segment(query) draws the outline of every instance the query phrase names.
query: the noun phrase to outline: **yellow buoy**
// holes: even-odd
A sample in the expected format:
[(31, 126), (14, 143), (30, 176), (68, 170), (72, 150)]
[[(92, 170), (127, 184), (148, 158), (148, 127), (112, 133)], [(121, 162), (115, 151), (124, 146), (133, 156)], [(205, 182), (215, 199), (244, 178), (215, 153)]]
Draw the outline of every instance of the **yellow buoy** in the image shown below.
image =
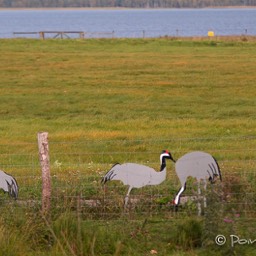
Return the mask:
[(209, 37), (213, 37), (214, 35), (214, 31), (208, 31), (208, 35)]

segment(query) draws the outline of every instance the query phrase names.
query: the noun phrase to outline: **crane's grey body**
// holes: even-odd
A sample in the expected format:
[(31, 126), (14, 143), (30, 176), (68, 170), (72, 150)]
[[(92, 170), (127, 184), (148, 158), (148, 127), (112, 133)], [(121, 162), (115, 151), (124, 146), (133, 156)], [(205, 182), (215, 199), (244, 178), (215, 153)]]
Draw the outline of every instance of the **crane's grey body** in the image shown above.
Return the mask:
[(105, 176), (105, 180), (118, 180), (122, 181), (124, 185), (128, 185), (133, 187), (134, 188), (140, 188), (149, 185), (157, 185), (161, 183), (165, 180), (166, 176), (166, 167), (160, 172), (156, 172), (154, 169), (147, 166), (142, 165), (134, 163), (126, 163), (124, 164), (118, 164), (114, 165), (111, 169)]
[(184, 186), (186, 182), (188, 176), (190, 176), (196, 178), (199, 183), (200, 181), (201, 180), (208, 180), (210, 177), (210, 180), (214, 180), (215, 176), (221, 176), (220, 172), (219, 167), (215, 159), (209, 154), (204, 152), (196, 151), (194, 152), (188, 153), (183, 156), (176, 161), (175, 167), (177, 175), (178, 176), (182, 186)]
[[(221, 181), (221, 174), (219, 166), (217, 162), (210, 154), (204, 152), (198, 151), (194, 151), (196, 152), (191, 152), (186, 154), (177, 160), (175, 167), (176, 173), (181, 183), (181, 187), (176, 196), (173, 203), (177, 206), (179, 203), (181, 194), (185, 191), (186, 187), (186, 181), (188, 177), (192, 177), (197, 179), (198, 185), (202, 180), (206, 189), (206, 185), (207, 179), (213, 183), (215, 179), (218, 175)], [(200, 187), (198, 188), (198, 193), (201, 194)]]
[(0, 189), (3, 189), (4, 191), (5, 192), (10, 193), (8, 194), (16, 199), (17, 199), (18, 195), (18, 185), (15, 179), (15, 178), (8, 174), (3, 171), (0, 170)]
[(140, 188), (149, 185), (157, 185), (163, 182), (166, 178), (166, 164), (165, 159), (172, 159), (170, 153), (167, 151), (163, 151), (160, 156), (160, 161), (161, 165), (159, 173), (153, 169), (147, 166), (134, 163), (116, 164), (112, 167), (102, 179), (102, 182), (105, 183), (110, 180), (117, 180), (122, 181), (124, 185), (128, 185), (129, 187), (128, 191), (125, 198), (125, 206), (127, 205), (129, 198), (130, 191), (134, 188)]

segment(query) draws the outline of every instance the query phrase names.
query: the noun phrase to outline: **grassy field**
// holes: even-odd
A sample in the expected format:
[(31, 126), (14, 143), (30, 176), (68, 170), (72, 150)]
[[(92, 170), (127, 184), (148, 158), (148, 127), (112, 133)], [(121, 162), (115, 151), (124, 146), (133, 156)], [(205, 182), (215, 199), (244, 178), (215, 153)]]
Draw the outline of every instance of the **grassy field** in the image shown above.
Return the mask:
[[(244, 239), (255, 239), (256, 216), (255, 199), (255, 160), (256, 130), (255, 99), (256, 87), (255, 83), (256, 45), (255, 38), (244, 38), (231, 39), (175, 39), (171, 38), (153, 39), (43, 40), (23, 39), (0, 39), (0, 86), (0, 168), (14, 175), (20, 186), (20, 196), (17, 202), (10, 201), (6, 195), (1, 195), (0, 240), (0, 252), (4, 255), (148, 255), (154, 254), (161, 255), (243, 255), (252, 253), (256, 246), (250, 244), (231, 246), (231, 234)], [(203, 216), (198, 218), (196, 204), (190, 201), (184, 204), (177, 214), (170, 203), (179, 187), (173, 164), (168, 163), (167, 180), (159, 186), (140, 189), (132, 191), (133, 202), (128, 211), (123, 211), (122, 202), (127, 188), (117, 183), (111, 183), (104, 189), (99, 182), (103, 174), (116, 162), (137, 162), (159, 169), (159, 154), (163, 148), (170, 150), (175, 159), (190, 151), (203, 150), (213, 154), (217, 159), (223, 172), (223, 182), (207, 191), (209, 204)], [(40, 212), (41, 177), (38, 157), (37, 134), (40, 130), (49, 132), (49, 140), (53, 189), (51, 214), (46, 220)], [(214, 240), (219, 233), (227, 236), (227, 243), (222, 246), (217, 246)], [(195, 195), (194, 181), (190, 180), (186, 195)], [(92, 200), (97, 206), (88, 206), (88, 200)]]

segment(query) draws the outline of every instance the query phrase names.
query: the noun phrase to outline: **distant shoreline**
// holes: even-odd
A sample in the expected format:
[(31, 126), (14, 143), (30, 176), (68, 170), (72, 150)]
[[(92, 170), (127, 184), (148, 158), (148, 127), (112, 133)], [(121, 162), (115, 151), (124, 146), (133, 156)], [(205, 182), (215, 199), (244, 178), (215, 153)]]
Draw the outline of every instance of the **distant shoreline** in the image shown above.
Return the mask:
[(256, 6), (208, 6), (210, 7), (198, 8), (144, 8), (116, 7), (37, 7), (39, 8), (33, 7), (21, 7), (19, 8), (15, 7), (3, 8), (5, 7), (0, 7), (0, 11), (3, 10), (72, 10), (70, 11), (75, 10), (183, 10), (187, 9), (191, 10), (193, 9), (197, 10), (204, 9), (256, 9)]

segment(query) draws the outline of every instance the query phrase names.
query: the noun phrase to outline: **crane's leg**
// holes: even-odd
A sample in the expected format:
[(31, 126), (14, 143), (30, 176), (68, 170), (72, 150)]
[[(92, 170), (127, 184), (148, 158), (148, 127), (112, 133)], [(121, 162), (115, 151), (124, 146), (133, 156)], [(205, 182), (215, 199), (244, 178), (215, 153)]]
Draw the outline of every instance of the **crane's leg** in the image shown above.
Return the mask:
[(204, 184), (204, 208), (208, 207), (207, 206), (207, 199), (205, 195), (206, 195), (207, 186), (207, 182), (205, 179)]
[(129, 200), (129, 196), (131, 191), (133, 187), (130, 186), (124, 200), (124, 208), (126, 208), (128, 204)]
[(198, 186), (198, 203), (197, 201), (198, 207), (198, 216), (201, 216), (202, 208), (201, 210), (200, 196), (201, 195), (200, 182), (199, 181), (197, 182)]
[(175, 198), (173, 202), (175, 206), (175, 210), (177, 211), (178, 210), (178, 206), (180, 201), (180, 197), (182, 193), (186, 190), (186, 182), (180, 189), (176, 195)]

